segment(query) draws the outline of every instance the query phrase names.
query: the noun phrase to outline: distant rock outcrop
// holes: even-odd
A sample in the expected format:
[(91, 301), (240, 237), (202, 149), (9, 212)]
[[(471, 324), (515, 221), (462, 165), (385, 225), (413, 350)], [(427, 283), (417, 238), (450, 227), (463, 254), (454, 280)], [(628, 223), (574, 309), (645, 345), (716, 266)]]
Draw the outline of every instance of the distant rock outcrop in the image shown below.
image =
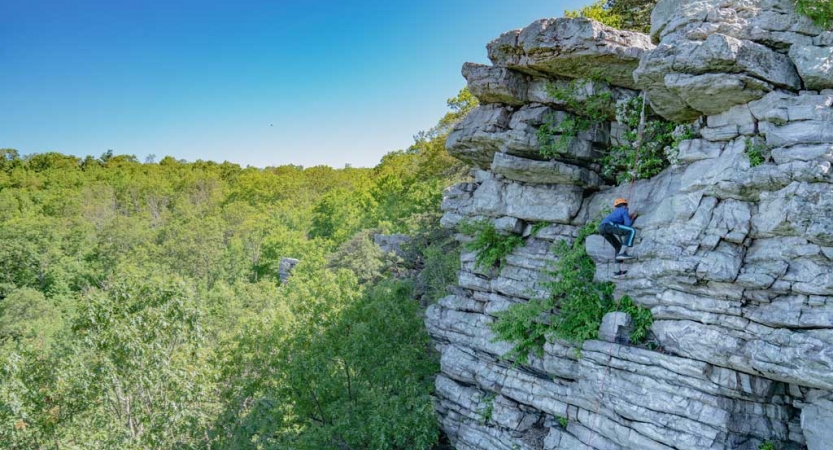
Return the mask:
[(297, 259), (285, 257), (280, 259), (279, 264), (279, 277), (282, 283), (286, 283), (290, 277), (292, 269), (301, 261)]
[[(833, 124), (833, 74), (830, 69), (833, 38), (796, 13), (791, 0), (705, 0), (699, 1), (661, 0), (653, 13), (651, 37), (612, 29), (585, 19), (547, 19), (502, 35), (487, 46), (494, 66), (466, 64), (462, 72), (483, 104), (452, 131), (446, 145), (451, 154), (476, 167), (474, 181), (449, 187), (443, 200), (443, 226), (452, 227), (468, 219), (490, 219), (498, 229), (526, 236), (525, 245), (511, 253), (500, 271), (477, 268), (473, 253), (463, 252), (457, 291), (426, 311), (426, 324), (442, 354), (442, 372), (437, 380), (437, 408), (443, 428), (458, 449), (753, 450), (770, 441), (780, 449), (833, 449)], [(580, 348), (563, 341), (548, 341), (540, 358), (532, 354), (527, 365), (500, 359), (513, 345), (495, 339), (488, 325), (510, 305), (546, 295), (547, 264), (555, 259), (549, 247), (558, 240), (574, 241), (580, 227), (599, 216), (615, 197), (629, 197), (631, 208), (639, 211), (636, 259), (617, 283), (617, 295), (627, 295), (653, 312), (653, 333), (663, 352), (602, 341), (585, 341)], [(635, 97), (644, 88), (655, 111), (669, 119), (695, 122), (696, 136), (681, 142), (675, 164), (651, 179), (617, 187), (606, 185), (598, 163), (620, 126), (614, 119), (581, 132), (556, 160), (540, 157), (537, 131), (546, 119), (569, 120), (576, 114), (546, 95), (546, 84), (565, 85), (572, 77), (597, 80), (591, 89), (607, 89), (616, 102)], [(612, 280), (612, 249), (600, 236), (590, 236), (586, 248), (597, 264), (596, 280)], [(748, 152), (760, 151), (763, 164), (752, 166)], [(615, 321), (604, 334), (615, 342), (619, 324)], [(539, 221), (549, 224), (533, 235), (529, 230)]]
[(393, 253), (402, 258), (405, 254), (403, 247), (411, 241), (411, 237), (404, 234), (393, 234), (389, 235), (381, 234), (373, 234), (373, 242), (380, 247), (383, 253)]

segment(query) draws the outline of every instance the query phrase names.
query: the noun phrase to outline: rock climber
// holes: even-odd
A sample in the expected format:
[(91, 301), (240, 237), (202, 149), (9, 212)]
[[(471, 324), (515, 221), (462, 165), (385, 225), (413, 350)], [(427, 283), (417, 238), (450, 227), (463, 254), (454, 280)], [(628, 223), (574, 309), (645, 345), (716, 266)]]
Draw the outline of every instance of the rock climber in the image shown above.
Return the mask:
[(632, 247), (636, 232), (632, 225), (638, 214), (629, 212), (627, 199), (617, 197), (614, 201), (614, 211), (602, 220), (598, 227), (598, 231), (614, 248), (616, 252), (615, 260), (620, 261), (634, 258), (622, 247)]

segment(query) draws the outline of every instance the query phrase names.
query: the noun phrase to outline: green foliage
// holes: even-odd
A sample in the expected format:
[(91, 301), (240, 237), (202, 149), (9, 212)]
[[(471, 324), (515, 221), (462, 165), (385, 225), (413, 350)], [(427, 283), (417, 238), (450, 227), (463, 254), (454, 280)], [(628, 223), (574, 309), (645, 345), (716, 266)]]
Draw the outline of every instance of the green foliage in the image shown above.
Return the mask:
[(423, 304), (431, 304), (448, 294), (448, 287), (457, 283), (457, 274), (460, 268), (460, 249), (457, 241), (450, 237), (444, 240), (433, 242), (421, 250), (421, 265), (416, 286), (418, 293), (422, 295)]
[[(448, 103), (453, 110), (405, 151), (391, 152), (373, 169), (285, 166), (261, 169), (207, 161), (185, 162), (166, 156), (157, 163), (107, 151), (102, 156), (82, 158), (52, 153), (22, 157), (13, 149), (0, 150), (0, 340), (0, 450), (53, 448), (186, 449), (216, 448), (243, 449), (429, 449), (439, 439), (430, 397), (438, 364), (424, 329), (421, 306), (442, 296), (459, 269), (459, 244), (439, 224), (442, 189), (462, 178), (468, 170), (445, 152), (444, 135), (478, 103), (466, 89)], [(370, 230), (414, 235), (413, 262), (393, 260), (369, 241)], [(278, 281), (278, 265), (284, 256), (302, 259), (287, 284)]]
[[(57, 447), (71, 439), (80, 448), (103, 448), (97, 440), (100, 434), (96, 429), (84, 427), (91, 423), (85, 414), (93, 400), (87, 395), (89, 385), (82, 381), (76, 360), (45, 358), (41, 352), (33, 348), (24, 348), (6, 355), (0, 368), (0, 449), (33, 449), (44, 448), (41, 443), (50, 443)], [(66, 426), (75, 423), (72, 427)]]
[[(88, 372), (84, 374), (95, 389), (93, 397), (109, 407), (114, 420), (107, 425), (113, 431), (111, 437), (113, 445), (133, 445), (158, 448), (173, 439), (183, 442), (192, 440), (184, 430), (201, 428), (211, 410), (203, 403), (210, 385), (205, 378), (207, 367), (201, 364), (205, 356), (202, 327), (203, 316), (192, 288), (180, 280), (155, 276), (138, 272), (127, 271), (116, 274), (104, 289), (94, 291), (87, 295), (73, 326), (75, 333), (80, 336), (82, 349), (99, 356), (88, 364)], [(185, 434), (171, 436), (172, 429)]]
[(578, 10), (565, 11), (565, 17), (584, 17), (598, 21), (611, 27), (646, 33), (650, 32), (650, 14), (658, 0), (596, 0), (595, 2)]
[(379, 246), (373, 242), (372, 236), (376, 230), (366, 230), (358, 233), (352, 238), (340, 246), (329, 259), (328, 267), (335, 270), (342, 268), (352, 271), (360, 282), (375, 282), (381, 279), (385, 272), (386, 267), (392, 263), (391, 259), (396, 256), (385, 255)]
[(758, 446), (758, 450), (777, 450), (777, 448), (774, 442), (770, 441), (765, 441)]
[(747, 137), (745, 140), (745, 152), (748, 156), (751, 167), (755, 167), (763, 164), (766, 160), (764, 153), (766, 147), (763, 141), (759, 138), (751, 138)]
[(658, 174), (669, 165), (668, 153), (676, 151), (681, 141), (693, 137), (690, 127), (685, 126), (677, 127), (674, 123), (658, 118), (653, 118), (646, 104), (646, 119), (644, 124), (642, 140), (639, 139), (639, 129), (641, 120), (643, 100), (641, 95), (620, 104), (617, 109), (617, 119), (624, 129), (621, 139), (622, 143), (610, 148), (602, 161), (603, 175), (621, 182), (636, 179), (647, 179)]
[(537, 222), (532, 226), (531, 230), (531, 234), (532, 236), (536, 236), (540, 230), (541, 230), (547, 226), (549, 224), (546, 222)]
[(492, 418), (494, 407), (495, 394), (491, 393), (483, 397), (480, 401), (485, 404), (485, 405), (477, 411), (477, 413), (481, 420), (481, 424), (487, 424)]
[(476, 267), (487, 269), (494, 267), (501, 267), (505, 262), (507, 256), (515, 249), (523, 244), (523, 238), (513, 234), (502, 234), (498, 232), (491, 221), (485, 219), (483, 220), (466, 223), (461, 226), (461, 231), (465, 234), (472, 236), (474, 238), (464, 245), (465, 250), (476, 252)]
[(611, 27), (619, 29), (622, 28), (622, 17), (610, 10), (607, 5), (609, 3), (605, 0), (597, 0), (589, 5), (583, 7), (578, 10), (566, 10), (564, 13), (565, 17), (571, 18), (582, 17), (595, 20)]
[(580, 230), (579, 235), (570, 246), (564, 239), (555, 245), (554, 252), (558, 259), (554, 264), (553, 279), (547, 286), (558, 310), (558, 316), (553, 323), (553, 331), (556, 337), (576, 342), (597, 338), (599, 324), (604, 314), (615, 309), (613, 302), (613, 283), (594, 283), (595, 264), (587, 254), (585, 248), (585, 238), (596, 231), (597, 223), (591, 223)]
[[(223, 377), (235, 381), (225, 395), (226, 415), (237, 420), (224, 420), (216, 438), (219, 448), (251, 449), (262, 448), (330, 449), (334, 448), (399, 449), (429, 449), (438, 437), (430, 396), (437, 363), (432, 354), (425, 351), (430, 342), (420, 321), (419, 304), (413, 301), (410, 283), (386, 281), (365, 292), (348, 271), (295, 275), (287, 288), (281, 291), (279, 302), (290, 306), (291, 322), (281, 316), (267, 318), (268, 323), (247, 329), (229, 343), (235, 351), (224, 352), (228, 371)], [(274, 327), (295, 329), (295, 333), (274, 332)]]
[(833, 24), (833, 3), (829, 0), (796, 0), (795, 3), (797, 12), (808, 17), (818, 26), (825, 29), (830, 29)]
[(469, 91), (468, 87), (464, 87), (459, 91), (457, 96), (447, 99), (447, 105), (451, 111), (445, 114), (440, 120), (437, 126), (428, 133), (438, 136), (446, 134), (461, 120), (479, 105), (478, 99)]
[(629, 312), (634, 318), (635, 328), (631, 335), (632, 342), (636, 344), (643, 342), (652, 323), (650, 310), (635, 305), (630, 298), (624, 297), (617, 302), (613, 298), (614, 284), (609, 282), (594, 282), (595, 264), (586, 252), (585, 243), (586, 237), (594, 233), (598, 224), (593, 222), (583, 227), (571, 245), (563, 240), (554, 245), (554, 252), (558, 257), (550, 274), (552, 279), (547, 285), (550, 294), (547, 298), (530, 300), (526, 303), (515, 304), (500, 314), (491, 327), (498, 339), (514, 343), (515, 347), (505, 357), (522, 362), (527, 361), (529, 352), (534, 351), (540, 356), (547, 338), (560, 338), (580, 345), (584, 340), (597, 338), (600, 324), (604, 315), (613, 311)]
[(565, 417), (557, 416), (557, 419), (562, 428), (564, 428), (566, 429), (569, 422), (569, 420)]
[(633, 329), (630, 335), (631, 342), (638, 344), (644, 343), (648, 337), (648, 332), (653, 322), (653, 318), (650, 309), (636, 305), (629, 296), (623, 296), (619, 301), (618, 310), (629, 314), (633, 321)]
[(0, 303), (0, 344), (13, 342), (17, 342), (27, 345), (34, 345), (42, 347), (47, 347), (51, 345), (53, 336), (61, 329), (63, 322), (60, 309), (56, 299), (47, 299), (41, 292), (31, 288), (24, 287), (11, 291)]
[(577, 79), (570, 82), (568, 86), (561, 88), (551, 84), (546, 87), (549, 95), (563, 104), (565, 109), (576, 112), (575, 116), (565, 117), (564, 113), (549, 114), (537, 131), (540, 155), (549, 158), (559, 157), (565, 153), (576, 136), (608, 120), (613, 104), (612, 96), (610, 91), (596, 92), (596, 86), (599, 80), (589, 80)]

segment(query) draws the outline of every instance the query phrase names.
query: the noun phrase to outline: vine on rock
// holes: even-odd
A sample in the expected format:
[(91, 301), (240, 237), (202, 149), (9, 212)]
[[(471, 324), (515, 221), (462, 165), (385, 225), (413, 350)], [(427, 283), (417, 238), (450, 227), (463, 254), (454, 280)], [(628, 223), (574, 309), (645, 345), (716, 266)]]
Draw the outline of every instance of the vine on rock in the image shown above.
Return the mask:
[(505, 311), (498, 314), (497, 320), (491, 324), (492, 331), (497, 335), (496, 339), (514, 343), (516, 347), (503, 357), (525, 363), (531, 350), (541, 357), (547, 339), (558, 338), (570, 341), (578, 345), (586, 339), (596, 339), (602, 319), (607, 312), (620, 311), (629, 313), (634, 321), (634, 329), (631, 335), (632, 342), (637, 344), (644, 342), (653, 319), (650, 310), (637, 305), (626, 295), (617, 302), (614, 298), (614, 284), (610, 282), (594, 282), (595, 264), (586, 252), (585, 243), (587, 236), (594, 234), (599, 222), (591, 222), (581, 229), (572, 246), (563, 240), (554, 245), (554, 252), (559, 258), (553, 265), (549, 273), (553, 280), (546, 285), (550, 295), (542, 299), (533, 299), (525, 303), (514, 304)]

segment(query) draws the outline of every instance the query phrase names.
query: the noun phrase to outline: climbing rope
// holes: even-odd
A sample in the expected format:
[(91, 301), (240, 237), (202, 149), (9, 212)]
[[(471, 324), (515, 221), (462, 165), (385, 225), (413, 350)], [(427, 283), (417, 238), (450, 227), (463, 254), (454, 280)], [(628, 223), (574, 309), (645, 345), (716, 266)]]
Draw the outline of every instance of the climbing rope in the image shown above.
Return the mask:
[[(640, 152), (643, 142), (646, 117), (647, 93), (643, 92), (642, 97), (642, 105), (638, 130), (634, 161), (631, 173), (631, 181), (627, 198), (631, 202), (637, 176)], [(601, 381), (599, 393), (597, 397), (594, 419), (598, 420), (602, 401), (605, 390), (607, 378), (610, 372), (613, 351), (615, 343), (615, 334), (608, 348), (608, 356), (604, 373)], [(592, 444), (597, 434), (593, 432), (589, 441), (586, 445), (588, 449), (593, 449)], [(615, 316), (613, 331), (618, 333), (618, 315)], [(616, 298), (616, 311), (620, 309), (621, 298)], [(608, 265), (609, 278), (613, 279), (611, 272), (611, 265)], [(616, 251), (614, 247), (614, 265), (616, 262)], [(622, 271), (622, 265), (620, 261), (619, 268), (620, 275)]]

